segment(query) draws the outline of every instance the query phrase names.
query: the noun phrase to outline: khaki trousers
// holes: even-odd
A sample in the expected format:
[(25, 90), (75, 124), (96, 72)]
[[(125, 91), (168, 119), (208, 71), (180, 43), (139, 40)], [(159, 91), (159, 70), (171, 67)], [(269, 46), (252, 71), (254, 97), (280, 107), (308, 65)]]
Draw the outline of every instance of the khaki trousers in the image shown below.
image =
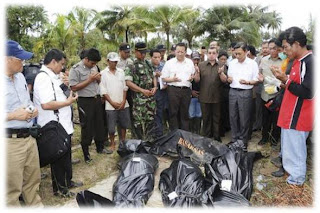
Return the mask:
[(19, 197), (21, 193), (27, 206), (43, 206), (39, 194), (39, 187), (41, 179), (40, 176), (40, 167), (38, 151), (37, 147), (36, 140), (30, 136), (26, 138), (7, 138), (7, 204), (9, 206), (20, 206)]

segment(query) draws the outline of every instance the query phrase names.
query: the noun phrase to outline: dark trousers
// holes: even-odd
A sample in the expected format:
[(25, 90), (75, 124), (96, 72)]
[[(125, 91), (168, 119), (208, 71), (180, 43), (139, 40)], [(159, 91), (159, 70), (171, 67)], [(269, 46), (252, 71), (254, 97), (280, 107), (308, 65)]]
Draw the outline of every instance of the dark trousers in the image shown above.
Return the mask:
[(169, 108), (169, 112), (170, 116), (169, 123), (170, 129), (171, 131), (179, 128), (184, 130), (189, 131), (189, 120), (188, 111), (191, 99), (191, 89), (189, 88), (184, 88), (186, 87), (181, 88), (172, 86), (168, 86), (167, 90), (168, 92)]
[[(277, 111), (271, 111), (269, 110), (263, 105), (262, 112), (263, 112), (262, 123), (262, 139), (268, 140), (270, 136), (270, 138), (273, 145), (276, 145), (280, 137), (281, 128), (277, 126), (277, 122), (279, 114), (279, 112)], [(267, 102), (263, 101), (263, 104), (264, 104)]]
[(156, 103), (156, 110), (155, 121), (156, 127), (155, 136), (158, 137), (162, 136), (163, 134), (163, 114), (165, 109), (168, 108), (168, 98), (167, 91), (166, 89), (160, 90), (159, 87), (155, 95)]
[[(62, 192), (67, 192), (68, 188), (67, 187), (71, 184), (72, 176), (72, 172), (71, 153), (71, 145), (70, 148), (68, 152), (63, 156), (61, 158), (50, 164), (51, 168), (51, 174), (52, 182), (53, 192), (61, 191)], [(71, 142), (71, 135), (69, 135), (70, 139)]]
[(79, 97), (78, 102), (79, 115), (81, 126), (81, 144), (82, 148), (85, 158), (89, 155), (88, 147), (89, 147), (93, 138), (96, 145), (97, 152), (103, 151), (103, 145), (105, 133), (104, 126), (102, 105), (100, 97), (95, 98), (91, 98)]
[(262, 126), (262, 116), (263, 100), (261, 98), (261, 93), (256, 93), (255, 106), (256, 107), (255, 114), (255, 121), (253, 125), (253, 129), (256, 130), (260, 130)]
[(226, 86), (224, 86), (222, 90), (223, 92), (222, 91), (221, 107), (220, 126), (220, 136), (224, 136), (226, 131), (228, 131), (230, 130), (229, 113), (229, 92), (230, 88)]
[(203, 120), (203, 133), (205, 137), (213, 137), (217, 140), (220, 136), (220, 120), (221, 104), (219, 103), (201, 103), (201, 109)]
[(250, 124), (251, 117), (252, 99), (252, 91), (251, 89), (247, 90), (238, 90), (231, 88), (229, 94), (229, 104), (230, 124), (231, 128), (232, 142), (236, 142), (238, 140), (242, 140), (246, 145), (248, 141), (248, 136)]

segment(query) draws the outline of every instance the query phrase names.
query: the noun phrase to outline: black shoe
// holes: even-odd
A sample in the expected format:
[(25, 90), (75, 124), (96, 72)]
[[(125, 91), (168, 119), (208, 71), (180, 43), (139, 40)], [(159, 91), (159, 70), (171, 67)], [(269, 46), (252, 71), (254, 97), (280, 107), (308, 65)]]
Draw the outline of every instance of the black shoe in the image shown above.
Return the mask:
[(267, 139), (262, 138), (258, 143), (258, 145), (264, 145), (268, 142)]
[(86, 157), (84, 158), (86, 163), (90, 163), (92, 160), (90, 156), (91, 155), (86, 155), (88, 156), (84, 156)]
[(222, 142), (221, 138), (219, 137), (214, 137), (214, 141), (215, 140), (219, 142)]
[(80, 160), (78, 159), (74, 159), (70, 162), (74, 165), (80, 163)]
[(74, 188), (83, 186), (83, 183), (81, 182), (77, 182), (71, 181), (71, 184), (67, 187), (70, 188)]
[(282, 167), (278, 169), (280, 170), (271, 173), (272, 176), (276, 177), (280, 177), (284, 176), (285, 172), (283, 168)]
[(112, 150), (104, 149), (101, 151), (97, 151), (97, 153), (102, 154), (111, 154), (114, 152)]
[(271, 163), (275, 165), (276, 167), (281, 168), (282, 166), (282, 158), (280, 157), (275, 157), (277, 158), (272, 158), (271, 161)]

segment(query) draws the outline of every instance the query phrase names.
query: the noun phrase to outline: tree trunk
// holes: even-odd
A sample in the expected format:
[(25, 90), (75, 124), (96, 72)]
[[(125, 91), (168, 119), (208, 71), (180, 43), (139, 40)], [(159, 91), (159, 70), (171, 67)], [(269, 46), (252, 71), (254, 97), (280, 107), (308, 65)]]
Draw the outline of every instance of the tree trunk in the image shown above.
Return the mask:
[(129, 38), (128, 37), (129, 31), (129, 27), (127, 27), (125, 33), (126, 43), (129, 43)]
[(168, 54), (170, 49), (169, 44), (170, 46), (169, 39), (169, 31), (166, 31), (167, 39), (167, 46), (166, 44), (167, 48), (167, 52)]

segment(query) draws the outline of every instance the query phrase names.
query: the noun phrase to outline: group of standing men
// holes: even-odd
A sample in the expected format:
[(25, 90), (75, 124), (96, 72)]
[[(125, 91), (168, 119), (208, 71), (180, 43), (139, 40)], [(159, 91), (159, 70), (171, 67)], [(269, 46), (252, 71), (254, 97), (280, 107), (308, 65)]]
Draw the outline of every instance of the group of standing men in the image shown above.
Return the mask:
[[(71, 68), (68, 78), (59, 76), (65, 65), (66, 56), (59, 50), (55, 49), (50, 50), (45, 57), (43, 66), (34, 83), (34, 110), (28, 111), (28, 106), (32, 104), (26, 82), (22, 74), (22, 61), (32, 58), (32, 53), (25, 51), (17, 42), (7, 41), (6, 102), (6, 124), (8, 165), (7, 176), (8, 180), (7, 203), (11, 205), (18, 205), (21, 193), (26, 204), (31, 205), (41, 205), (41, 200), (38, 194), (40, 179), (39, 159), (35, 140), (30, 136), (29, 129), (36, 117), (39, 125), (43, 126), (50, 121), (58, 119), (71, 138), (73, 131), (71, 104), (77, 100), (81, 126), (81, 144), (85, 161), (90, 164), (91, 160), (89, 149), (90, 144), (94, 139), (97, 152), (111, 154), (115, 149), (115, 132), (117, 127), (121, 142), (126, 139), (126, 129), (131, 128), (133, 138), (149, 140), (163, 135), (163, 114), (168, 112), (169, 130), (181, 129), (188, 130), (192, 104), (196, 107), (203, 119), (203, 135), (221, 142), (221, 106), (226, 107), (223, 103), (223, 87), (228, 84), (231, 88), (228, 95), (231, 133), (231, 143), (241, 147), (246, 151), (252, 125), (253, 88), (256, 84), (262, 84), (261, 98), (266, 105), (263, 109), (262, 134), (261, 144), (266, 142), (271, 129), (273, 138), (280, 138), (279, 127), (281, 128), (281, 155), (283, 169), (289, 173), (287, 183), (301, 185), (305, 181), (306, 165), (306, 140), (313, 127), (313, 86), (312, 53), (306, 49), (306, 37), (302, 30), (295, 26), (282, 33), (278, 40), (268, 41), (269, 55), (262, 58), (259, 64), (248, 57), (248, 48), (245, 43), (239, 42), (233, 46), (233, 59), (227, 63), (227, 55), (219, 51), (216, 42), (211, 43), (205, 58), (195, 51), (188, 57), (186, 44), (178, 42), (173, 49), (175, 55), (170, 60), (164, 61), (165, 48), (162, 44), (150, 51), (151, 60), (146, 60), (147, 47), (144, 42), (135, 43), (135, 60), (130, 59), (130, 45), (124, 43), (119, 46), (119, 53), (111, 52), (106, 56), (108, 67), (100, 72), (97, 64), (101, 59), (99, 51), (93, 48), (84, 51), (79, 62)], [(68, 155), (51, 164), (53, 193), (67, 195), (71, 192), (67, 189), (78, 184), (72, 181), (71, 150)], [(268, 108), (282, 87), (283, 99), (279, 112), (271, 112)], [(286, 73), (281, 70), (283, 62), (278, 49), (284, 48), (284, 52), (291, 61), (292, 68)], [(106, 122), (110, 141), (110, 150), (104, 149), (105, 128)], [(61, 84), (69, 86), (71, 91), (67, 96)], [(199, 63), (201, 59), (207, 59)]]

